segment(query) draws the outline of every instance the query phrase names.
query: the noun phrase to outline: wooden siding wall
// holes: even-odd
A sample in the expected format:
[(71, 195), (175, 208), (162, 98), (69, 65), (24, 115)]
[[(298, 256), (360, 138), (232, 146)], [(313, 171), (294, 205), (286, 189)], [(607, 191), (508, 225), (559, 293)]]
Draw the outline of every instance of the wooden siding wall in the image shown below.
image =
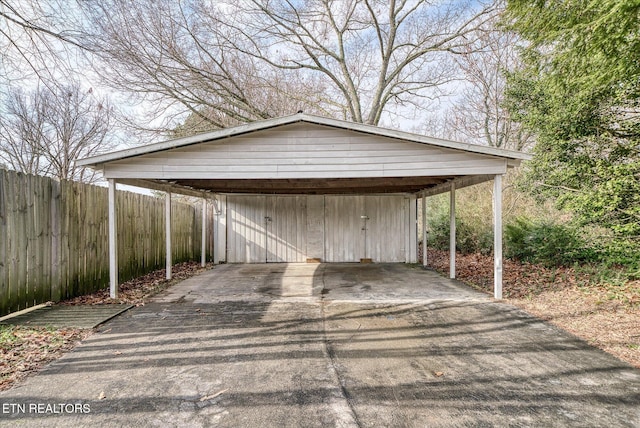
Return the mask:
[(266, 211), (266, 196), (235, 196), (227, 198), (228, 206), (227, 242), (228, 248), (228, 261), (232, 263), (263, 263), (267, 261), (266, 248), (266, 223), (265, 219)]
[(359, 262), (361, 258), (370, 258), (376, 262), (413, 262), (417, 250), (410, 248), (416, 241), (411, 234), (416, 234), (415, 217), (410, 215), (411, 207), (415, 207), (415, 199), (400, 195), (375, 196), (371, 195), (327, 196), (270, 196), (235, 195), (227, 197), (227, 215), (228, 263), (303, 262), (308, 258), (319, 258), (327, 262)]
[[(0, 316), (49, 301), (56, 301), (92, 292), (107, 286), (109, 279), (108, 265), (107, 188), (28, 175), (0, 169)], [(164, 266), (164, 201), (157, 198), (129, 192), (117, 191), (119, 280), (124, 281)], [(201, 204), (195, 206), (174, 202), (172, 224), (173, 261), (199, 260), (201, 251)], [(209, 227), (208, 255), (213, 249), (213, 228)], [(209, 224), (213, 224), (213, 205), (209, 203), (208, 212)]]
[(267, 199), (267, 215), (270, 219), (267, 223), (266, 243), (267, 247), (267, 262), (273, 262), (306, 262), (307, 246), (307, 196), (275, 196)]
[(232, 263), (294, 262), (304, 262), (306, 258), (306, 237), (307, 209), (305, 196), (228, 196), (229, 219), (227, 232), (228, 244), (228, 260)]
[(365, 214), (365, 196), (333, 196), (331, 197), (325, 197), (325, 257), (327, 262), (356, 262), (365, 257), (364, 235), (364, 221), (360, 216)]
[(294, 124), (207, 143), (199, 143), (194, 145), (112, 162), (105, 165), (105, 176), (112, 178), (189, 179), (212, 178), (225, 179), (331, 178), (429, 176), (480, 174), (496, 174), (506, 172), (506, 160), (491, 156), (432, 146), (310, 124)]

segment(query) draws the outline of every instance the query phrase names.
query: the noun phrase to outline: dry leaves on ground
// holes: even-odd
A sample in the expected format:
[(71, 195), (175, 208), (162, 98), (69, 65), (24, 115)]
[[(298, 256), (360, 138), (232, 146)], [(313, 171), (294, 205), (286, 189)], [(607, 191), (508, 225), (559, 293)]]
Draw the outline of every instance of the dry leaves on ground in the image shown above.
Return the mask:
[[(630, 281), (622, 285), (591, 284), (589, 276), (572, 268), (549, 268), (505, 259), (503, 267), (503, 295), (506, 301), (538, 317), (546, 320), (583, 339), (594, 346), (612, 354), (640, 369), (640, 281)], [(482, 291), (493, 294), (493, 257), (476, 254), (456, 254), (456, 274), (457, 278)], [(429, 266), (445, 274), (449, 269), (449, 252), (429, 249), (428, 254)]]
[(92, 294), (81, 296), (60, 302), (60, 304), (70, 305), (87, 304), (112, 304), (116, 303), (129, 304), (139, 304), (143, 303), (145, 299), (152, 296), (173, 284), (180, 281), (211, 268), (212, 264), (208, 264), (203, 268), (199, 262), (186, 262), (178, 264), (172, 266), (172, 280), (165, 279), (166, 269), (157, 270), (143, 276), (128, 281), (119, 285), (118, 290), (119, 295), (118, 299), (111, 299), (108, 288), (98, 291)]
[(26, 327), (6, 325), (0, 325), (0, 390), (8, 389), (16, 382), (41, 368), (45, 364), (58, 358), (70, 350), (91, 333), (87, 330), (68, 328), (59, 330), (36, 327)]

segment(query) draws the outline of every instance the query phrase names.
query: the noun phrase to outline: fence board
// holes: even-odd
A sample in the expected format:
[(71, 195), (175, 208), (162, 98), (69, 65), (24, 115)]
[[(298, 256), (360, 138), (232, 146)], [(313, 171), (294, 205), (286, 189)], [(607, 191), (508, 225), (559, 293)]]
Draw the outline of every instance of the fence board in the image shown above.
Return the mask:
[[(109, 285), (107, 188), (28, 175), (0, 169), (0, 234), (3, 238), (0, 242), (0, 316), (51, 300), (56, 301), (95, 291)], [(117, 191), (118, 233), (119, 279), (123, 281), (164, 266), (164, 203), (156, 197)], [(199, 260), (201, 251), (200, 218), (199, 206), (175, 202), (172, 236), (174, 244), (174, 261)], [(209, 224), (213, 223), (213, 211), (208, 217)], [(211, 234), (208, 239), (213, 241)]]
[(14, 265), (16, 256), (14, 250), (15, 244), (14, 231), (15, 225), (14, 223), (15, 215), (13, 211), (16, 209), (15, 204), (15, 196), (13, 186), (13, 177), (6, 173), (3, 177), (3, 182), (5, 206), (6, 224), (5, 229), (6, 233), (5, 238), (5, 246), (6, 250), (5, 257), (5, 283), (3, 295), (3, 308), (5, 312), (11, 311), (11, 302), (16, 298), (12, 296), (12, 285), (15, 269)]
[(27, 194), (21, 182), (28, 182), (28, 178), (22, 173), (22, 180), (18, 180), (14, 181), (14, 188), (18, 196), (18, 209), (17, 230), (18, 234), (17, 245), (18, 252), (17, 263), (17, 280), (14, 285), (16, 294), (18, 298), (19, 303), (17, 307), (18, 310), (25, 309), (28, 301), (28, 242), (29, 236), (27, 222)]
[(14, 308), (20, 300), (16, 294), (17, 288), (18, 256), (18, 249), (17, 236), (19, 235), (16, 230), (18, 225), (19, 212), (18, 201), (14, 184), (16, 176), (9, 173), (6, 178), (7, 200), (7, 215), (8, 213), (7, 226), (8, 234), (6, 239), (7, 243), (7, 264), (8, 268), (7, 277), (7, 311), (18, 310)]
[(7, 245), (8, 237), (7, 218), (8, 216), (6, 195), (7, 191), (6, 172), (0, 169), (0, 313), (4, 313), (8, 311), (9, 300), (3, 296), (8, 296), (8, 260)]
[(51, 260), (51, 238), (52, 234), (51, 225), (51, 218), (50, 214), (51, 210), (51, 181), (45, 180), (40, 180), (40, 197), (43, 202), (43, 206), (40, 212), (42, 228), (40, 239), (41, 258), (39, 268), (42, 273), (40, 290), (41, 294), (38, 299), (40, 301), (47, 300), (51, 300), (51, 275), (52, 271)]
[(27, 282), (26, 299), (25, 306), (32, 306), (36, 300), (37, 288), (37, 244), (37, 226), (36, 211), (34, 207), (37, 198), (35, 185), (35, 181), (32, 176), (26, 175), (27, 186), (25, 194), (25, 220), (26, 244), (27, 266)]

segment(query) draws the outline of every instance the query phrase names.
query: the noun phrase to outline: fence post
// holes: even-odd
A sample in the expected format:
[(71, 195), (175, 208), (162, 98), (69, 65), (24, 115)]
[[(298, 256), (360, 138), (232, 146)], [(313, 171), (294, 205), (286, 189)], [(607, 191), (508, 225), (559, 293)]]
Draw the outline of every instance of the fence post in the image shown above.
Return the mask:
[(7, 223), (8, 211), (6, 181), (7, 172), (0, 168), (0, 254), (0, 316), (4, 315), (10, 305), (8, 294), (8, 287), (9, 289), (8, 278), (9, 265), (7, 245), (8, 247), (8, 232)]
[(61, 259), (60, 255), (61, 247), (61, 195), (60, 182), (56, 181), (52, 181), (51, 186), (51, 201), (50, 212), (51, 234), (51, 299), (54, 301), (59, 301), (62, 295), (61, 270)]
[(503, 274), (503, 248), (502, 235), (503, 231), (502, 216), (502, 175), (496, 175), (494, 179), (493, 209), (494, 231), (494, 295), (495, 299), (500, 300), (502, 299)]
[(171, 230), (171, 193), (166, 191), (165, 198), (165, 224), (166, 256), (166, 279), (169, 280), (172, 278), (172, 253)]

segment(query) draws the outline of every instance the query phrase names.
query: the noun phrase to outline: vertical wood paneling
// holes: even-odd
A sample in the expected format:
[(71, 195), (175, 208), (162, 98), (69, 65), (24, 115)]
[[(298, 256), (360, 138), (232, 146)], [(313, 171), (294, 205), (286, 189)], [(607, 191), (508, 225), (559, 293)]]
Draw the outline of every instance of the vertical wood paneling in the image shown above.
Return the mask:
[(406, 261), (409, 263), (418, 263), (417, 254), (418, 242), (417, 219), (417, 201), (416, 197), (411, 197), (407, 198), (408, 207), (409, 211), (409, 235), (407, 239), (408, 246), (409, 250), (409, 259)]
[(10, 310), (10, 303), (14, 300), (18, 300), (16, 296), (13, 296), (13, 285), (15, 282), (15, 275), (17, 259), (16, 243), (15, 240), (17, 235), (15, 231), (17, 217), (15, 211), (17, 208), (15, 197), (16, 197), (14, 186), (14, 174), (6, 174), (5, 179), (5, 186), (6, 220), (6, 229), (7, 234), (5, 235), (6, 249), (5, 263), (6, 273), (5, 272), (6, 283), (4, 287), (5, 293), (3, 293), (5, 303), (4, 308)]
[(303, 262), (306, 258), (306, 235), (307, 213), (306, 196), (271, 196), (267, 198), (267, 216), (272, 219), (267, 224), (267, 262)]
[(227, 197), (228, 209), (228, 223), (227, 227), (228, 245), (228, 258), (230, 263), (298, 262), (306, 261), (307, 233), (307, 196), (263, 196), (235, 195)]
[(405, 262), (405, 257), (404, 251), (406, 242), (404, 233), (405, 223), (403, 204), (405, 197), (396, 195), (386, 195), (384, 196), (365, 196), (365, 209), (366, 215), (370, 218), (367, 221), (367, 257), (371, 258), (374, 262)]
[(229, 248), (228, 263), (263, 263), (267, 261), (265, 220), (266, 214), (266, 200), (265, 196), (228, 196), (227, 201), (228, 207), (227, 236)]
[(324, 261), (326, 260), (324, 249), (324, 231), (324, 215), (325, 209), (324, 205), (326, 197), (313, 195), (306, 198), (307, 208), (307, 226), (306, 230), (307, 234), (306, 238), (307, 246), (306, 255), (310, 258), (318, 258)]
[(307, 196), (298, 196), (295, 198), (296, 208), (295, 212), (296, 232), (296, 252), (297, 262), (304, 262), (308, 258), (306, 250), (308, 246), (307, 241), (307, 228), (306, 230), (308, 212), (307, 203)]
[[(9, 291), (8, 286), (9, 282), (8, 278), (9, 266), (8, 249), (9, 233), (7, 221), (8, 217), (8, 205), (7, 196), (8, 184), (5, 170), (0, 169), (0, 296), (8, 295)], [(8, 301), (0, 297), (0, 313), (5, 313), (7, 310)]]
[(34, 208), (34, 200), (38, 198), (38, 190), (32, 176), (26, 176), (26, 187), (24, 192), (25, 200), (25, 215), (24, 222), (25, 226), (26, 242), (25, 252), (27, 265), (26, 280), (26, 291), (25, 296), (27, 306), (32, 306), (36, 300), (37, 288), (37, 280), (40, 278), (36, 278), (37, 266), (37, 252), (38, 248), (37, 235), (37, 215)]
[(365, 196), (325, 196), (325, 247), (326, 257), (328, 262), (355, 262), (365, 257), (364, 232), (362, 229), (364, 225), (364, 220), (360, 217), (365, 214)]
[(17, 209), (16, 230), (17, 234), (16, 238), (16, 275), (17, 281), (12, 287), (17, 298), (24, 302), (24, 305), (28, 305), (27, 295), (28, 291), (27, 275), (28, 269), (28, 255), (27, 248), (28, 244), (27, 217), (27, 193), (25, 187), (28, 187), (28, 177), (23, 175), (21, 180), (14, 180), (14, 190), (17, 195)]
[(58, 301), (61, 297), (62, 272), (61, 253), (61, 229), (62, 225), (60, 220), (61, 200), (61, 193), (60, 182), (51, 180), (50, 182), (51, 186), (50, 199), (50, 209), (49, 213), (50, 221), (50, 234), (51, 238), (50, 243), (51, 252), (50, 263), (51, 269), (50, 284), (58, 284), (58, 287), (51, 286), (51, 300)]
[(209, 225), (208, 229), (207, 240), (209, 260), (213, 261), (215, 253), (214, 229), (216, 222), (216, 214), (214, 205), (212, 199), (208, 205), (207, 221)]
[[(227, 197), (227, 215), (228, 262), (233, 263), (293, 262), (304, 262), (307, 257), (317, 257), (329, 262), (357, 262), (366, 256), (376, 262), (403, 262), (415, 259), (416, 232), (415, 213), (411, 214), (411, 206), (415, 211), (415, 199), (409, 199), (401, 195), (365, 196), (268, 196), (235, 195)], [(221, 228), (218, 220), (215, 228)], [(367, 234), (365, 248), (365, 224)], [(367, 221), (361, 216), (369, 216)]]

